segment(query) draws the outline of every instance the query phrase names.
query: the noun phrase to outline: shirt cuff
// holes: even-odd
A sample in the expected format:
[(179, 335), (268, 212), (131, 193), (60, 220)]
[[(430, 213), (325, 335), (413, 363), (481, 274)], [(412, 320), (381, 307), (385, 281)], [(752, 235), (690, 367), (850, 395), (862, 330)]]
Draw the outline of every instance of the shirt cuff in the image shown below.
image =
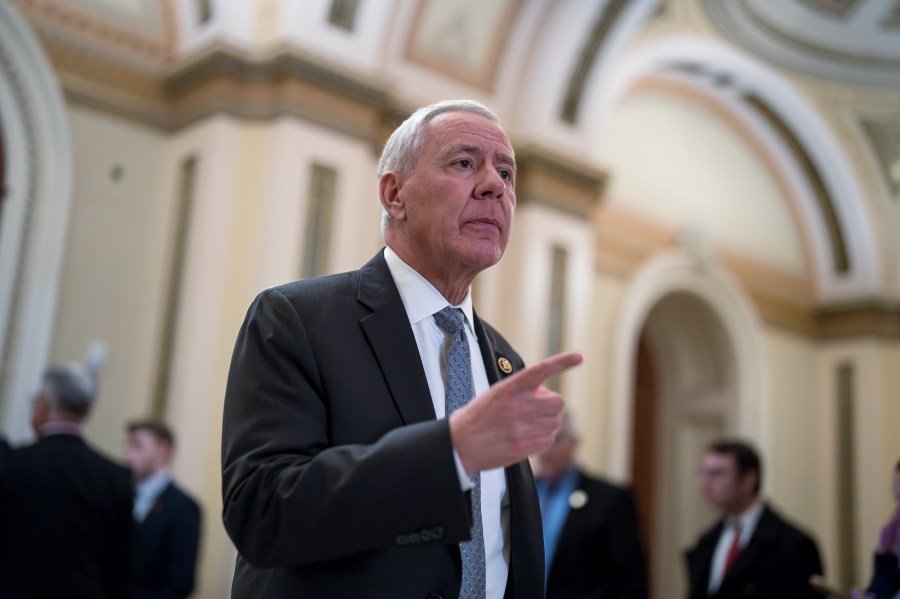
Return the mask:
[(470, 476), (466, 474), (460, 458), (456, 449), (454, 447), (453, 452), (454, 460), (461, 489), (464, 492), (471, 490), (474, 486)]

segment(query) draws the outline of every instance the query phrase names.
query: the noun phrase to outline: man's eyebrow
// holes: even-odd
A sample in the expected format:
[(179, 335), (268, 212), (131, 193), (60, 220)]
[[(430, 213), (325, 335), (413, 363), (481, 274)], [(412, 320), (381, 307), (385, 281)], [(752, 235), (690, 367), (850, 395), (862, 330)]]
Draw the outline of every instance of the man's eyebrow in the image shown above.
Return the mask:
[[(484, 154), (483, 148), (477, 145), (462, 143), (447, 146), (442, 154), (447, 156), (459, 153)], [(516, 162), (514, 158), (508, 154), (501, 152), (496, 154), (495, 163), (509, 167), (514, 172), (516, 172)]]
[(495, 161), (497, 163), (502, 164), (510, 168), (514, 172), (516, 172), (516, 163), (515, 159), (511, 156), (504, 153), (499, 153)]

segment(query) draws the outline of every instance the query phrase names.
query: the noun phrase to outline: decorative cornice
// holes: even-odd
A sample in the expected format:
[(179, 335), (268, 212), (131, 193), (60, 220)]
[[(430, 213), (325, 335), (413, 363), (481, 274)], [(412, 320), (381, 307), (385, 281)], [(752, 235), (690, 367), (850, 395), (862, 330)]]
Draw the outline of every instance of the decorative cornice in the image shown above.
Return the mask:
[(517, 179), (516, 190), (518, 203), (535, 202), (554, 207), (590, 220), (601, 199), (607, 179), (606, 173), (591, 165), (566, 157), (561, 156), (536, 145), (516, 146)]
[[(795, 276), (782, 272), (718, 246), (714, 251), (714, 261), (736, 279), (766, 325), (816, 339), (830, 339), (863, 336), (871, 336), (900, 342), (900, 304), (871, 299), (836, 305), (815, 305), (809, 282)], [(607, 206), (597, 211), (596, 262), (600, 271), (621, 279), (627, 279), (655, 254), (678, 244), (678, 237), (675, 232), (634, 215)]]
[(214, 114), (227, 113), (244, 119), (261, 120), (291, 115), (370, 142), (378, 151), (393, 128), (407, 116), (407, 111), (395, 104), (383, 84), (329, 63), (326, 59), (286, 45), (258, 55), (223, 43), (215, 43), (182, 60), (159, 66), (148, 66), (129, 57), (112, 55), (37, 28), (45, 50), (53, 63), (67, 98), (71, 101), (168, 131), (175, 131)]
[(816, 335), (821, 338), (834, 338), (872, 335), (877, 337), (888, 338), (900, 342), (900, 303), (896, 302), (890, 303), (877, 300), (868, 300), (840, 305), (831, 305), (817, 308), (813, 315)]
[(179, 128), (218, 111), (249, 119), (268, 119), (285, 115), (293, 115), (380, 145), (386, 137), (383, 131), (392, 129), (392, 122), (406, 115), (394, 105), (384, 86), (359, 74), (351, 74), (317, 56), (312, 56), (290, 46), (282, 46), (264, 54), (249, 56), (245, 51), (222, 44), (215, 44), (179, 63), (173, 64), (163, 83), (164, 94), (171, 108), (170, 128)]

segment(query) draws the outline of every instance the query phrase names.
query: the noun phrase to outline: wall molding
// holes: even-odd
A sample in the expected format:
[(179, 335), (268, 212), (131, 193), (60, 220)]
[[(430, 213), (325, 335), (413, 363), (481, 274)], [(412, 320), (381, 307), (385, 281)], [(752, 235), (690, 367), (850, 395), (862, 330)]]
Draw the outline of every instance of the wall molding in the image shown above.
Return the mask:
[(606, 186), (607, 173), (587, 163), (559, 155), (535, 144), (519, 146), (513, 143), (516, 148), (517, 175), (516, 190), (518, 203), (539, 203), (590, 220), (599, 204)]
[[(832, 339), (867, 336), (900, 341), (900, 302), (888, 302), (874, 298), (860, 301), (822, 304), (815, 301), (810, 281), (745, 257), (720, 245), (713, 249), (713, 259), (737, 281), (766, 325), (816, 339)], [(640, 217), (614, 208), (604, 207), (595, 214), (597, 237), (595, 254), (598, 271), (623, 280), (630, 279), (644, 264), (658, 254), (678, 246), (678, 232), (648, 221)]]

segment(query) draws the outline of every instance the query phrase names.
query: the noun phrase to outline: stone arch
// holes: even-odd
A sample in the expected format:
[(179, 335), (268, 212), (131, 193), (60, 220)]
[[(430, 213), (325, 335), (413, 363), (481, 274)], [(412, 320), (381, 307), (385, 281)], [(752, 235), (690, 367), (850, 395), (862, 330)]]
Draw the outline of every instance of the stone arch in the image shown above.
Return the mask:
[[(814, 286), (815, 300), (825, 303), (869, 295), (877, 291), (880, 268), (873, 227), (857, 180), (838, 142), (814, 106), (790, 83), (774, 71), (739, 51), (715, 41), (687, 35), (679, 35), (662, 39), (644, 47), (617, 68), (594, 80), (590, 92), (595, 98), (594, 109), (585, 125), (594, 137), (601, 135), (616, 106), (635, 84), (649, 78), (670, 78), (684, 84), (696, 86), (713, 98), (757, 136), (764, 150), (774, 156), (783, 171), (777, 174), (791, 187), (792, 212), (797, 215), (797, 225), (803, 236)], [(846, 268), (841, 267), (841, 252), (845, 253)], [(826, 194), (827, 202), (821, 200), (821, 194)]]
[(649, 530), (650, 546), (659, 549), (651, 553), (653, 579), (667, 581), (665, 590), (656, 589), (657, 596), (668, 596), (683, 585), (680, 552), (709, 521), (712, 515), (698, 498), (693, 473), (705, 445), (718, 436), (733, 435), (752, 439), (765, 455), (770, 444), (764, 425), (770, 408), (769, 372), (763, 357), (762, 326), (736, 283), (712, 261), (709, 250), (689, 243), (679, 248), (658, 253), (635, 273), (619, 303), (611, 350), (609, 423), (607, 427), (610, 474), (619, 479), (632, 479), (633, 450), (641, 439), (634, 425), (638, 343), (644, 337), (653, 357), (657, 392), (655, 420), (659, 438), (653, 444), (654, 496), (649, 503), (653, 511), (646, 520), (656, 523), (655, 530)]
[(14, 441), (24, 440), (30, 433), (28, 422), (29, 394), (38, 382), (49, 353), (56, 310), (58, 284), (62, 265), (72, 188), (72, 163), (69, 130), (62, 97), (52, 68), (30, 28), (11, 3), (3, 2), (0, 6), (0, 117), (8, 150), (5, 154), (7, 183), (0, 234), (0, 387), (2, 430)]

